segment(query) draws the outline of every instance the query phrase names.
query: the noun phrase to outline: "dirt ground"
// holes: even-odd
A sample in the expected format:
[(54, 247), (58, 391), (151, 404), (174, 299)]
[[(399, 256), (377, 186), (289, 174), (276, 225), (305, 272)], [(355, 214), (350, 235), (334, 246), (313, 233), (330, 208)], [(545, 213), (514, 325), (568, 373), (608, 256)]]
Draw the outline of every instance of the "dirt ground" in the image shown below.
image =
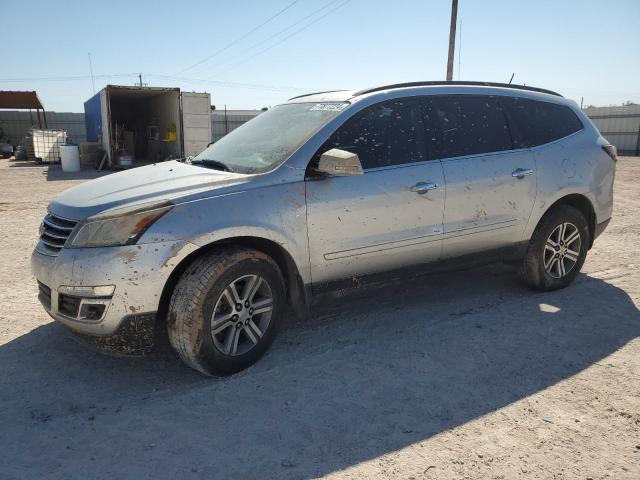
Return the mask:
[(112, 358), (87, 350), (44, 313), (36, 298), (36, 284), (29, 270), (29, 259), (46, 206), (57, 193), (96, 175), (91, 171), (72, 177), (56, 169), (0, 159), (0, 231), (4, 232), (0, 277), (0, 479), (52, 478), (57, 479), (270, 478), (537, 479), (640, 479), (640, 158), (622, 158), (618, 164), (614, 219), (589, 255), (582, 273), (571, 287), (554, 293), (535, 293), (521, 285), (510, 268), (498, 266), (441, 274), (411, 282), (400, 291), (379, 289), (325, 304), (304, 321), (289, 321), (267, 355), (255, 366), (228, 379), (204, 379), (167, 352), (144, 358)]

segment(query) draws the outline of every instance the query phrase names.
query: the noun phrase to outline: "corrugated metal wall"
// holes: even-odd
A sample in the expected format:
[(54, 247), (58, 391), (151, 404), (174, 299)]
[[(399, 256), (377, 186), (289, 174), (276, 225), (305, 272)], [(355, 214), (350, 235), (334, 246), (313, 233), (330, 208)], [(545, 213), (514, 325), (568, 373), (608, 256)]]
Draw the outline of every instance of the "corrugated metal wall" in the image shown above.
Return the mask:
[(261, 113), (261, 110), (227, 110), (225, 115), (225, 110), (216, 110), (212, 112), (212, 142), (215, 142), (225, 136), (229, 132), (250, 120)]
[[(39, 128), (37, 115), (34, 111), (31, 115), (28, 111), (20, 111), (0, 110), (0, 126), (5, 134), (5, 138), (15, 145), (21, 144), (24, 136), (28, 133), (31, 128)], [(84, 113), (50, 112), (46, 112), (48, 129), (58, 129), (67, 131), (68, 137), (77, 143), (86, 141), (86, 137), (84, 119)], [(42, 126), (44, 129), (44, 120)]]
[(617, 147), (619, 154), (624, 155), (640, 155), (640, 105), (628, 105), (630, 106), (600, 107), (592, 107), (583, 110), (589, 117), (607, 140)]

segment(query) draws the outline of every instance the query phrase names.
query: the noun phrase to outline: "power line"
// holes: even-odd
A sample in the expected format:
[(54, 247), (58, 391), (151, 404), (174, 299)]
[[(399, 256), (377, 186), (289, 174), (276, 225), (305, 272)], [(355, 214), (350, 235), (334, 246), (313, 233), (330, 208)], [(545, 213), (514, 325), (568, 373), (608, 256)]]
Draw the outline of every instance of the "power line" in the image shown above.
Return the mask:
[[(75, 76), (46, 77), (32, 77), (10, 78), (0, 78), (0, 83), (11, 83), (34, 82), (61, 81), (61, 82), (68, 81), (87, 80), (91, 78), (91, 75), (79, 75)], [(130, 77), (134, 77), (138, 75), (137, 73), (129, 73), (125, 74), (94, 75), (93, 78), (109, 78)]]
[(156, 74), (146, 74), (147, 77), (154, 78), (158, 78), (188, 83), (201, 83), (215, 85), (221, 87), (240, 88), (253, 90), (276, 91), (290, 91), (294, 90), (307, 91), (313, 90), (313, 87), (281, 86), (260, 84), (242, 83), (238, 82), (218, 81), (207, 79), (202, 79), (186, 77), (175, 76)]
[(215, 78), (237, 67), (246, 63), (260, 55), (283, 43), (290, 38), (312, 26), (332, 13), (345, 5), (352, 0), (345, 0), (339, 4), (335, 7), (313, 21), (301, 28), (288, 35), (279, 41), (264, 49), (223, 71), (218, 73), (211, 78)]
[[(142, 73), (100, 75), (93, 75), (93, 79), (102, 79), (130, 77), (137, 80), (136, 84), (140, 85), (140, 76), (143, 75), (148, 78), (156, 78), (183, 82), (212, 84), (223, 87), (239, 88), (270, 91), (281, 91), (302, 90), (306, 91), (313, 90), (313, 87), (280, 86), (248, 83), (218, 81), (207, 79), (203, 79), (148, 73)], [(48, 82), (63, 82), (84, 81), (90, 79), (91, 75), (79, 75), (75, 76), (49, 77), (0, 78), (0, 83), (25, 83)]]
[[(233, 60), (253, 50), (257, 47), (261, 47), (274, 38), (302, 23), (333, 4), (337, 3), (340, 0), (332, 0), (325, 4), (321, 7), (315, 10), (309, 14), (301, 18), (295, 22), (265, 38), (234, 55)], [(228, 59), (216, 64), (217, 67), (230, 63), (233, 59)]]
[(258, 25), (239, 37), (234, 40), (223, 47), (219, 49), (212, 54), (197, 62), (177, 72), (178, 75), (197, 66), (207, 61), (233, 46), (241, 41), (289, 9), (299, 2), (299, 0), (294, 0), (285, 7)]
[[(224, 81), (164, 75), (143, 72), (142, 75), (152, 78), (158, 78), (185, 82), (202, 83), (233, 88), (272, 91), (289, 91), (293, 90), (308, 91), (318, 90), (318, 87), (282, 86)], [(91, 75), (75, 75), (77, 76), (40, 77), (0, 78), (0, 83), (25, 83), (48, 82), (64, 82), (83, 81), (90, 80)], [(612, 97), (626, 97), (635, 98), (640, 96), (640, 91), (634, 91), (587, 90), (591, 96)], [(123, 74), (112, 74), (94, 75), (94, 79), (104, 79), (129, 77), (133, 80), (138, 78), (139, 73), (125, 73)], [(564, 88), (558, 85), (557, 90), (572, 94), (581, 94), (586, 90), (578, 90), (573, 87)], [(68, 95), (75, 95), (72, 92)]]

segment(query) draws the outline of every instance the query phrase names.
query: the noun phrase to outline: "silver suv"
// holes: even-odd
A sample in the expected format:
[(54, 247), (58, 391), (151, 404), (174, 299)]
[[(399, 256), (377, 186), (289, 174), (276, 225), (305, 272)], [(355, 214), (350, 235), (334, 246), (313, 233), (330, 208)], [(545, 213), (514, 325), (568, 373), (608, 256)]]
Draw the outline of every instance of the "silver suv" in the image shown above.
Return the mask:
[(611, 218), (616, 152), (574, 103), (547, 90), (511, 85), (467, 82), (418, 82), (363, 90), (321, 92), (293, 98), (241, 126), (194, 158), (161, 163), (103, 177), (65, 191), (50, 204), (31, 263), (47, 313), (102, 348), (142, 353), (152, 347), (156, 335), (166, 327), (171, 345), (188, 365), (208, 375), (232, 374), (254, 363), (269, 348), (287, 306), (303, 315), (315, 294), (342, 281), (444, 261), (501, 259), (516, 262), (525, 281), (536, 289), (551, 290), (567, 286), (578, 274), (595, 238), (603, 231)]

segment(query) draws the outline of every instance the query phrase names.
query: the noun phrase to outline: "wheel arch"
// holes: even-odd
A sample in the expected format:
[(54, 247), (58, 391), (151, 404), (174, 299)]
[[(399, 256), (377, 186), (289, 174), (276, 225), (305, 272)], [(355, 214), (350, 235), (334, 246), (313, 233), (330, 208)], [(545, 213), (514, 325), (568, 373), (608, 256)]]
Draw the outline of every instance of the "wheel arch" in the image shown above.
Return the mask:
[(596, 216), (592, 201), (587, 196), (577, 193), (571, 193), (560, 198), (550, 205), (544, 213), (538, 222), (538, 225), (542, 219), (542, 217), (559, 205), (568, 205), (573, 207), (580, 211), (585, 217), (589, 230), (589, 249), (593, 246), (596, 224)]
[(172, 293), (183, 272), (197, 259), (217, 248), (223, 248), (227, 246), (242, 246), (260, 251), (271, 257), (279, 267), (285, 279), (287, 305), (288, 303), (297, 315), (302, 316), (307, 310), (309, 303), (309, 295), (293, 258), (289, 252), (275, 241), (260, 237), (250, 236), (238, 236), (215, 241), (201, 247), (187, 255), (173, 270), (164, 285), (158, 306), (158, 320), (165, 321)]

